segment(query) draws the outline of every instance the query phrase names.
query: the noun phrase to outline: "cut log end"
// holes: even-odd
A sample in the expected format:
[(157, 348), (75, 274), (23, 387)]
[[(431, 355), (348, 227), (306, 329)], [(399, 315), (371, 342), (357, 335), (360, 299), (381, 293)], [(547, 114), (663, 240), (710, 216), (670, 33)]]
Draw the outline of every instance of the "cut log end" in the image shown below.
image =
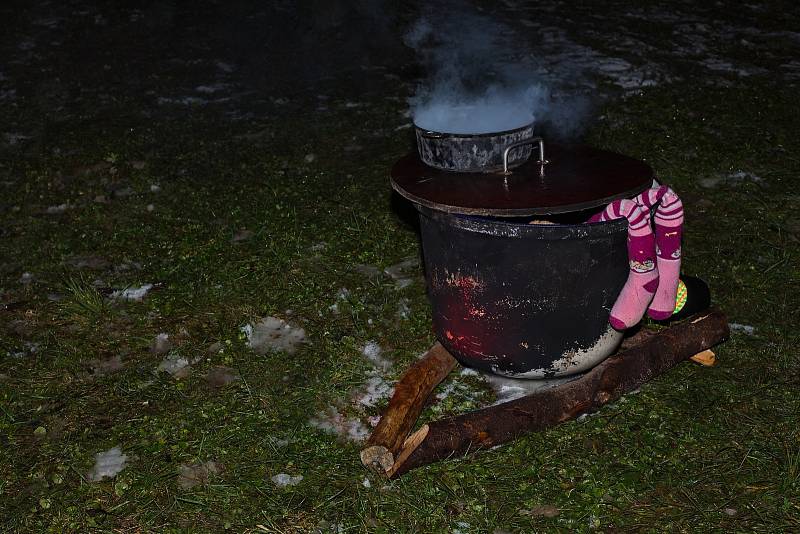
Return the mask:
[(380, 475), (384, 475), (390, 470), (394, 463), (394, 456), (386, 447), (378, 445), (375, 445), (364, 448), (360, 453), (361, 461), (363, 465), (375, 473)]

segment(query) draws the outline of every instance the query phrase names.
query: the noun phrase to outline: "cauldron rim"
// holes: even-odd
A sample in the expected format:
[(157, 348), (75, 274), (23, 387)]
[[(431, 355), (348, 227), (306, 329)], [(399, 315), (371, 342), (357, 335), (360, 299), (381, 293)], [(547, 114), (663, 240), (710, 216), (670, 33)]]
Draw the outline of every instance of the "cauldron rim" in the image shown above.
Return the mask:
[(523, 223), (482, 216), (450, 213), (414, 204), (421, 215), (443, 222), (460, 230), (502, 237), (519, 238), (523, 239), (530, 238), (549, 240), (578, 239), (608, 235), (618, 232), (628, 223), (625, 219), (618, 219), (610, 221), (586, 222), (575, 224), (533, 224)]

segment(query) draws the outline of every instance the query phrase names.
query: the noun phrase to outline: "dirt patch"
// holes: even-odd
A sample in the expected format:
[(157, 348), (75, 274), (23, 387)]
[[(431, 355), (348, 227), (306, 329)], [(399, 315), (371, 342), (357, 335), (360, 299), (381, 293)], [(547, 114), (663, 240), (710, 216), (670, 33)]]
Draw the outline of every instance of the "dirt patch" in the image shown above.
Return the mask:
[(178, 485), (182, 489), (189, 489), (201, 485), (208, 485), (209, 479), (223, 471), (223, 465), (213, 461), (208, 461), (203, 463), (183, 464), (179, 466)]
[(120, 355), (109, 356), (109, 357), (92, 360), (89, 363), (93, 376), (104, 376), (121, 370), (124, 368), (124, 364)]
[(234, 369), (222, 366), (217, 366), (208, 371), (205, 377), (208, 385), (213, 389), (219, 389), (232, 382), (240, 380), (239, 373)]

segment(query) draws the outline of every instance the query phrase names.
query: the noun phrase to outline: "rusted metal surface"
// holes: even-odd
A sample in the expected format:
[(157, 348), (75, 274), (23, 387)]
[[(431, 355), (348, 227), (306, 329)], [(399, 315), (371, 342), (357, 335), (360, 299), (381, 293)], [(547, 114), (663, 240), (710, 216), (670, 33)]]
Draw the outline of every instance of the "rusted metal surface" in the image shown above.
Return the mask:
[(644, 162), (616, 153), (582, 145), (570, 146), (547, 143), (549, 163), (544, 167), (544, 174), (540, 175), (541, 166), (531, 159), (506, 176), (501, 173), (456, 173), (435, 169), (425, 164), (415, 152), (400, 159), (391, 169), (391, 185), (400, 195), (419, 205), (450, 213), (491, 216), (522, 216), (566, 213), (604, 206), (612, 200), (632, 197), (651, 186), (654, 175), (652, 168)]

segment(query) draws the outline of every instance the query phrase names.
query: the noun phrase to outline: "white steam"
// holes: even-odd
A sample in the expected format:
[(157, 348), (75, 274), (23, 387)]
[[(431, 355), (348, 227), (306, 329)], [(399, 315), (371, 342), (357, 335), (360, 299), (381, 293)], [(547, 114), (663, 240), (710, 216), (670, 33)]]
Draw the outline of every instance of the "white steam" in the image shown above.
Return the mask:
[(565, 89), (577, 75), (566, 67), (562, 75), (565, 83), (557, 87), (552, 84), (553, 72), (544, 72), (531, 53), (523, 45), (524, 40), (508, 27), (474, 11), (460, 1), (450, 1), (431, 9), (408, 30), (404, 43), (416, 51), (428, 74), (410, 100), (413, 122), (421, 128), (438, 132), (460, 134), (498, 132), (518, 128), (534, 122), (538, 124), (547, 123), (558, 137), (569, 137), (575, 134), (585, 122), (588, 106), (587, 98), (568, 94)]
[(465, 98), (455, 93), (449, 94), (431, 94), (414, 108), (413, 115), (415, 124), (421, 128), (438, 132), (461, 134), (499, 132), (523, 127), (536, 121), (534, 110), (542, 108), (547, 92), (539, 86), (532, 86), (525, 88), (506, 89), (494, 84), (488, 88), (484, 94)]

